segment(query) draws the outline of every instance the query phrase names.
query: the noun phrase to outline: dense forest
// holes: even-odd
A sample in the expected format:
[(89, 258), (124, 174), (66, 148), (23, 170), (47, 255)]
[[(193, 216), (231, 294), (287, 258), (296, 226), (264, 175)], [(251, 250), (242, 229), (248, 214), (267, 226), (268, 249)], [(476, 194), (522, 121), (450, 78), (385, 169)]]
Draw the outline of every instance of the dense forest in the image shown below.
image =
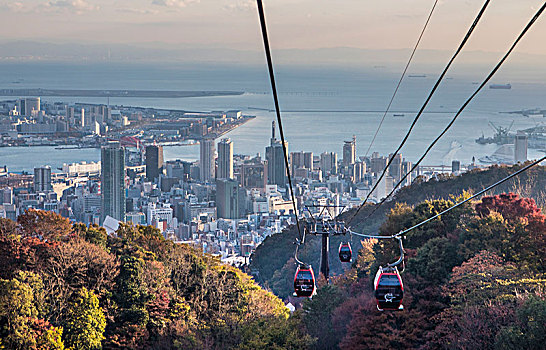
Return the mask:
[(103, 228), (73, 225), (66, 219), (52, 212), (29, 210), (15, 222), (0, 218), (0, 349), (171, 349), (299, 349), (308, 347), (314, 341), (305, 333), (299, 317), (289, 317), (289, 312), (280, 299), (256, 285), (249, 276), (232, 267), (221, 264), (218, 260), (186, 245), (179, 245), (167, 240), (155, 229), (151, 227), (121, 225), (116, 236), (108, 236)]
[[(121, 225), (115, 235), (107, 235), (103, 228), (73, 224), (55, 213), (29, 210), (14, 221), (0, 218), (0, 348), (11, 349), (370, 349), (543, 349), (546, 342), (546, 217), (534, 199), (512, 193), (489, 195), (468, 203), (405, 235), (404, 311), (378, 312), (373, 294), (372, 280), (379, 266), (398, 259), (397, 242), (362, 240), (351, 264), (336, 267), (340, 270), (327, 284), (320, 277), (318, 292), (312, 299), (298, 300), (302, 308), (291, 314), (282, 302), (291, 294), (294, 269), (293, 244), (275, 245), (270, 242), (286, 242), (295, 237), (294, 229), (269, 237), (256, 252), (254, 258), (262, 264), (255, 280), (270, 288), (263, 289), (247, 274), (193, 248), (168, 241), (153, 227)], [(490, 184), (515, 168), (495, 168), (458, 177), (416, 183), (398, 193), (404, 200), (391, 202), (378, 229), (381, 235), (392, 234), (432, 216), (469, 195), (464, 189), (474, 190)], [(545, 188), (545, 168), (540, 168), (520, 179), (519, 183), (506, 184), (505, 190), (526, 190), (528, 195), (539, 199)], [(370, 208), (365, 207), (354, 222), (364, 228), (362, 220)], [(319, 250), (311, 239), (304, 251)]]
[[(399, 257), (396, 242), (365, 240), (353, 266), (344, 273), (332, 279), (330, 284), (322, 286), (314, 298), (303, 303), (303, 322), (308, 333), (317, 340), (314, 349), (543, 349), (546, 342), (546, 260), (546, 218), (534, 201), (512, 193), (485, 197), (480, 202), (464, 205), (407, 234), (404, 240), (407, 258), (402, 276), (404, 283), (404, 311), (378, 312), (371, 283), (379, 266), (395, 260)], [(415, 206), (397, 205), (380, 228), (380, 234), (394, 234), (443, 210), (460, 197), (452, 200), (429, 200)]]

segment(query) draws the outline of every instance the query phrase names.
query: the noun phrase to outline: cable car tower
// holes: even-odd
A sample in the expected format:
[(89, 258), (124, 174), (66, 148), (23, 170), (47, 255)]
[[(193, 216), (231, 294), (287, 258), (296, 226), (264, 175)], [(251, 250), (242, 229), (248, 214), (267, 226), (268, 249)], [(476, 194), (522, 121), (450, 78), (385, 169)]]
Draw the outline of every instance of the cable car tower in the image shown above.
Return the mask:
[[(309, 215), (305, 215), (304, 228), (304, 234), (318, 235), (322, 236), (321, 263), (320, 271), (324, 276), (327, 282), (329, 278), (329, 237), (331, 236), (345, 235), (351, 232), (345, 227), (345, 222), (334, 217), (330, 211), (332, 209), (336, 210), (340, 208), (342, 213), (346, 206), (336, 205), (313, 205), (309, 206), (306, 206), (305, 209)], [(310, 208), (320, 208), (318, 214), (311, 213)], [(344, 254), (348, 253), (347, 252), (344, 247)], [(350, 252), (350, 245), (348, 245), (349, 249)], [(350, 256), (348, 260), (350, 261)]]

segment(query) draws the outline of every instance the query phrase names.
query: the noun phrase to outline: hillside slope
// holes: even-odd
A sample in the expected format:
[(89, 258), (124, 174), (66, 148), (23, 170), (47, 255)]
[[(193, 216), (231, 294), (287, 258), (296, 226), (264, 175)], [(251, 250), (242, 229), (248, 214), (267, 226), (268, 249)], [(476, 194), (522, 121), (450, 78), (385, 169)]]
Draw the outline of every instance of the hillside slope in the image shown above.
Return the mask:
[[(522, 165), (513, 166), (493, 166), (485, 170), (474, 170), (456, 177), (452, 176), (442, 176), (437, 179), (432, 179), (426, 182), (416, 178), (413, 184), (398, 191), (394, 198), (380, 207), (370, 218), (366, 218), (375, 208), (374, 204), (366, 205), (351, 222), (352, 229), (358, 232), (376, 233), (388, 215), (398, 202), (413, 206), (423, 201), (433, 199), (448, 199), (462, 194), (466, 191), (475, 193), (520, 169)], [(295, 248), (294, 243), (297, 234), (297, 230), (293, 227), (279, 234), (268, 237), (256, 250), (252, 257), (251, 268), (260, 284), (269, 288), (277, 295), (283, 298), (291, 294), (291, 283), (295, 270), (295, 266), (293, 258)], [(510, 192), (526, 197), (533, 198), (540, 207), (544, 208), (546, 203), (546, 167), (535, 167), (492, 190), (488, 195)], [(305, 245), (300, 251), (299, 258), (313, 266), (317, 271), (320, 265), (320, 249), (321, 241), (320, 237), (307, 236)], [(332, 237), (330, 241), (330, 273), (341, 273), (346, 266), (342, 267), (337, 256), (337, 248), (342, 240), (346, 241), (350, 240), (353, 247), (361, 248), (359, 237)], [(353, 216), (352, 210), (341, 216), (347, 220)]]

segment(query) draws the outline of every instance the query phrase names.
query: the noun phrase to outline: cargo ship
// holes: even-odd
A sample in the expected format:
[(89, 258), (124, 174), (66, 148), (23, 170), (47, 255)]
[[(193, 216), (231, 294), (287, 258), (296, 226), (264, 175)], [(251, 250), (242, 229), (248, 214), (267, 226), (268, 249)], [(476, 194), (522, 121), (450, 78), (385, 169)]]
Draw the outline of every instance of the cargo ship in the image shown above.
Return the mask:
[(511, 84), (507, 83), (509, 84), (492, 84), (489, 86), (491, 90), (492, 89), (504, 89), (508, 90), (512, 88)]

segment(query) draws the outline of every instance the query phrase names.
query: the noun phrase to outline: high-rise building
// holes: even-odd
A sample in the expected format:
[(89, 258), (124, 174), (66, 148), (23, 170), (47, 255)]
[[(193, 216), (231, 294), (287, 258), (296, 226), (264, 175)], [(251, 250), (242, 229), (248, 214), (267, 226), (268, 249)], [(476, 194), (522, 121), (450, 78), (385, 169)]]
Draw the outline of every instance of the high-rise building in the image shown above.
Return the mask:
[(457, 175), (459, 174), (461, 169), (461, 165), (460, 161), (456, 160), (453, 160), (452, 163), (452, 173)]
[(366, 163), (364, 162), (357, 162), (352, 165), (353, 172), (352, 174), (354, 183), (358, 183), (363, 182), (365, 174), (366, 174)]
[(241, 164), (240, 174), (241, 186), (245, 188), (261, 188), (265, 189), (268, 182), (268, 165), (267, 161), (261, 161), (261, 159), (257, 159), (252, 162), (248, 163)]
[(515, 153), (514, 151), (515, 156), (514, 161), (515, 159), (515, 163), (528, 161), (527, 160), (528, 140), (528, 136), (525, 132), (519, 131), (518, 131), (515, 137)]
[[(271, 142), (270, 146), (266, 147), (266, 158), (268, 165), (268, 184), (275, 184), (282, 187), (286, 186), (287, 180), (287, 172), (285, 159), (285, 155), (282, 143), (280, 140), (276, 140), (275, 135), (275, 121), (272, 124), (272, 135)], [(288, 144), (285, 142), (285, 148), (288, 149)]]
[(75, 117), (75, 111), (74, 107), (71, 107), (67, 106), (66, 109), (66, 116), (67, 120), (70, 125), (74, 125), (76, 124)]
[(337, 174), (338, 170), (337, 159), (337, 153), (331, 152), (326, 152), (321, 154), (320, 159), (320, 167), (324, 174)]
[(371, 172), (375, 174), (380, 174), (385, 168), (388, 162), (387, 158), (385, 157), (380, 157), (378, 153), (374, 152), (372, 155), (371, 162), (370, 160), (371, 166)]
[(214, 138), (203, 138), (200, 142), (200, 175), (201, 181), (205, 182), (213, 180), (215, 177), (215, 145)]
[(228, 138), (223, 138), (218, 144), (218, 168), (217, 179), (233, 179), (233, 145), (232, 141)]
[(412, 169), (413, 165), (410, 161), (405, 161), (405, 159), (402, 163), (402, 176), (406, 176), (406, 178), (402, 184), (404, 186), (406, 186), (411, 185), (411, 184), (413, 180), (413, 173), (410, 173), (411, 169)]
[(19, 102), (19, 113), (22, 117), (23, 116), (27, 115), (26, 110), (27, 112), (26, 105), (26, 100), (24, 99), (20, 99)]
[(102, 147), (101, 152), (101, 181), (102, 203), (102, 217), (110, 216), (119, 221), (125, 221), (126, 204), (125, 195), (125, 152), (124, 148), (120, 146), (119, 142), (111, 142), (106, 146)]
[(311, 152), (292, 152), (290, 155), (291, 163), (291, 167), (292, 171), (294, 171), (299, 168), (304, 168), (312, 171), (313, 169), (313, 153)]
[(178, 178), (188, 182), (191, 176), (191, 171), (192, 163), (190, 162), (179, 160), (173, 160), (171, 161), (167, 161), (165, 167), (166, 167), (167, 177), (174, 178)]
[(26, 116), (32, 114), (32, 111), (40, 111), (40, 98), (38, 97), (36, 98), (30, 98), (20, 99), (19, 102), (19, 109), (20, 115)]
[(227, 179), (217, 179), (216, 184), (216, 198), (217, 214), (219, 218), (231, 219), (235, 219), (239, 218), (239, 186), (237, 180)]
[(81, 115), (80, 125), (81, 127), (85, 127), (87, 125), (86, 123), (85, 110), (83, 107), (81, 110), (80, 117)]
[[(394, 181), (399, 182), (402, 176), (402, 165), (403, 159), (401, 154), (396, 154), (389, 167), (388, 175), (392, 177), (393, 177)], [(389, 159), (393, 159), (393, 154), (389, 154)]]
[(13, 204), (13, 189), (10, 187), (6, 187), (8, 188), (0, 189), (0, 205), (5, 204)]
[(344, 141), (343, 152), (343, 166), (349, 168), (349, 166), (355, 163), (356, 161), (356, 136), (353, 135), (353, 137), (351, 141)]
[(151, 181), (158, 179), (163, 170), (164, 163), (163, 150), (163, 146), (152, 145), (148, 145), (150, 146), (146, 146), (145, 152), (146, 162), (146, 178)]
[(51, 169), (49, 166), (47, 166), (34, 168), (34, 192), (47, 192), (52, 190), (51, 177)]

